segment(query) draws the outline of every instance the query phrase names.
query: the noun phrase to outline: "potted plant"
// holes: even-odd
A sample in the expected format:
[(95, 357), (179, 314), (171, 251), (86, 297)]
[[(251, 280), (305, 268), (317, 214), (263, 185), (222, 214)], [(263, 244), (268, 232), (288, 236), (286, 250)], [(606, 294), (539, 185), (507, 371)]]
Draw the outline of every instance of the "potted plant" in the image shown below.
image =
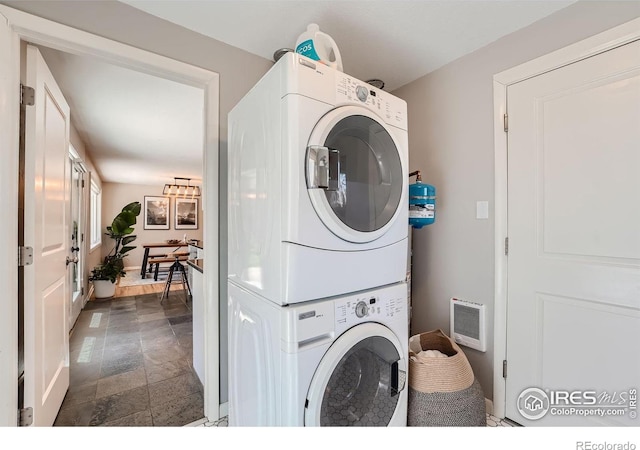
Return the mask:
[(120, 276), (125, 276), (124, 265), (123, 259), (125, 254), (137, 247), (128, 245), (138, 237), (132, 234), (135, 229), (131, 226), (136, 224), (136, 217), (140, 214), (141, 208), (141, 202), (133, 202), (126, 205), (118, 215), (113, 220), (110, 226), (105, 227), (107, 231), (105, 234), (115, 241), (114, 247), (104, 259), (102, 263), (92, 269), (89, 279), (94, 285), (94, 290), (96, 298), (109, 298), (115, 296), (115, 290), (116, 282)]

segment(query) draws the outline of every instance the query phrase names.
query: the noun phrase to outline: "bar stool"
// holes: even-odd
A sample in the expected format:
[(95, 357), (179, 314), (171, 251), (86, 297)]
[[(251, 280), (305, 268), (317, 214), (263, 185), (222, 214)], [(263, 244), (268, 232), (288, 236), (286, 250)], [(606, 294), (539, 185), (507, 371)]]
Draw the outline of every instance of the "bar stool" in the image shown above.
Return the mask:
[[(160, 303), (162, 304), (163, 300), (168, 297), (170, 289), (172, 282), (176, 282), (180, 281), (182, 283), (182, 287), (185, 294), (185, 304), (188, 308), (188, 301), (192, 295), (188, 280), (186, 274), (184, 265), (180, 263), (179, 259), (181, 255), (172, 253), (166, 256), (171, 257), (175, 257), (175, 261), (170, 267), (164, 289), (162, 294)], [(173, 279), (173, 277), (176, 272), (180, 272), (180, 279), (176, 278), (176, 280)]]

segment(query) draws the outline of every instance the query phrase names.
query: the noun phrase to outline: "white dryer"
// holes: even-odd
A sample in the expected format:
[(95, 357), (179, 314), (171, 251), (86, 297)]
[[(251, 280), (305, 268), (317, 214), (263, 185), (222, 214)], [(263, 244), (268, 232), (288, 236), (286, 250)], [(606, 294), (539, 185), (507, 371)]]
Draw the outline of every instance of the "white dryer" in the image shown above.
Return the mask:
[(283, 56), (229, 114), (228, 179), (229, 249), (228, 271), (230, 280), (278, 304), (289, 304), (353, 292), (403, 281), (406, 275), (408, 224), (408, 148), (406, 102), (343, 73), (294, 53)]
[(407, 397), (406, 378), (408, 362), (407, 293), (406, 282), (352, 295), (282, 307), (230, 282), (229, 287), (229, 422), (230, 426), (405, 426), (407, 418)]

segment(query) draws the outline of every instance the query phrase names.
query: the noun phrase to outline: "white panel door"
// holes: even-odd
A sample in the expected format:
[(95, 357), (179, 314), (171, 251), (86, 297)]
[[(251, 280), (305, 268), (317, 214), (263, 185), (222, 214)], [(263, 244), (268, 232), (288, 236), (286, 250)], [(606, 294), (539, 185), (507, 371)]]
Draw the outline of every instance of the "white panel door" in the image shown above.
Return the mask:
[(26, 77), (27, 85), (35, 89), (35, 105), (25, 107), (25, 245), (33, 247), (34, 263), (25, 267), (25, 305), (24, 324), (25, 346), (25, 407), (33, 407), (33, 426), (50, 426), (54, 422), (69, 385), (68, 314), (68, 301), (70, 290), (66, 261), (70, 254), (69, 200), (67, 167), (69, 143), (69, 108), (37, 48), (29, 45), (27, 51)]
[[(525, 426), (553, 426), (640, 425), (633, 399), (640, 387), (640, 40), (510, 86), (507, 93), (509, 122), (508, 143), (508, 294), (506, 416)], [(564, 391), (575, 392), (567, 399)]]

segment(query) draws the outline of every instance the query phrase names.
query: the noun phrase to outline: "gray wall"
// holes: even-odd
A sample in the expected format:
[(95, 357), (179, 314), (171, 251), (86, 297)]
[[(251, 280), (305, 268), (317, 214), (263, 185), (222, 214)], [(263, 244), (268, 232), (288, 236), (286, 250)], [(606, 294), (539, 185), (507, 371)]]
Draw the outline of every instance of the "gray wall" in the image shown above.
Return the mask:
[[(261, 77), (272, 66), (273, 62), (158, 18), (150, 15), (125, 4), (113, 1), (0, 1), (9, 6), (60, 23), (216, 72), (220, 75), (220, 103), (219, 107), (220, 121), (219, 127), (220, 139), (220, 270), (221, 328), (226, 329), (227, 225), (226, 205), (227, 193), (226, 167), (227, 163), (227, 114), (240, 99)], [(221, 402), (227, 401), (227, 387), (221, 384)], [(221, 347), (221, 368), (226, 367), (226, 351)]]
[[(494, 195), (493, 87), (492, 78), (494, 74), (563, 47), (640, 16), (640, 2), (579, 2), (455, 61), (434, 72), (398, 89), (394, 93), (408, 102), (410, 160), (410, 170), (422, 170), (423, 182), (435, 185), (437, 189), (437, 219), (435, 224), (413, 232), (413, 257), (412, 290), (413, 311), (412, 334), (440, 328), (449, 333), (449, 298), (456, 297), (488, 304), (488, 351), (484, 353), (464, 348), (487, 397), (493, 398), (493, 369), (494, 239), (493, 199)], [(488, 200), (490, 205), (490, 220), (475, 220), (475, 207), (478, 200)]]

